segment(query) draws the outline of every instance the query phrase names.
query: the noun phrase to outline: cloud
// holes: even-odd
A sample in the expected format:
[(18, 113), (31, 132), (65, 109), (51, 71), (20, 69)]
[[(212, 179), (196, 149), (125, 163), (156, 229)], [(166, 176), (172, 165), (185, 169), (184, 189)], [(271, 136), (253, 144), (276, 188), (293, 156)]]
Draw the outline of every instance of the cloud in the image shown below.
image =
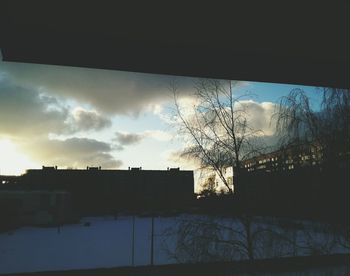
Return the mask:
[(111, 153), (113, 149), (108, 143), (86, 138), (70, 138), (65, 140), (51, 139), (53, 140), (45, 139), (39, 139), (32, 141), (19, 143), (19, 147), (34, 160), (46, 165), (54, 165), (66, 167), (72, 167), (79, 168), (89, 166), (101, 166), (104, 168), (119, 168), (122, 164), (121, 160), (116, 160)]
[(143, 140), (146, 138), (152, 138), (162, 142), (166, 141), (170, 141), (173, 137), (174, 136), (165, 131), (159, 130), (146, 130), (146, 131), (139, 133), (117, 132), (115, 133), (116, 137), (112, 140), (118, 143), (115, 145), (115, 149), (118, 150), (123, 150), (124, 146), (128, 146), (138, 144)]
[(120, 146), (127, 146), (137, 144), (141, 142), (144, 138), (144, 135), (142, 134), (133, 133), (121, 132), (116, 132), (116, 136), (114, 139), (114, 141), (118, 142)]
[(173, 137), (174, 136), (170, 133), (165, 131), (159, 130), (147, 130), (143, 132), (144, 137), (150, 137), (157, 140), (162, 141), (170, 141)]
[[(70, 99), (89, 104), (101, 112), (112, 114), (138, 114), (139, 112), (148, 108), (157, 108), (157, 104), (167, 101), (172, 101), (172, 94), (168, 86), (177, 78), (173, 76), (138, 73), (109, 70), (70, 67), (20, 63), (0, 62), (0, 71), (5, 72), (11, 77), (13, 81), (20, 85), (34, 89), (41, 88), (52, 95), (65, 97)], [(179, 87), (179, 92), (183, 94), (189, 93), (193, 88), (194, 78), (182, 77), (177, 79)]]
[(68, 109), (55, 98), (40, 92), (40, 89), (29, 89), (25, 87), (13, 84), (7, 77), (5, 74), (0, 77), (0, 135), (5, 136), (29, 136), (33, 135), (38, 136), (46, 135), (51, 132), (60, 133), (68, 131), (69, 127), (65, 122), (68, 116)]
[(168, 162), (170, 162), (171, 165), (176, 167), (180, 167), (184, 169), (195, 170), (201, 167), (201, 164), (199, 160), (195, 158), (193, 158), (187, 155), (186, 156), (183, 154), (183, 150), (170, 150), (163, 153), (163, 154)]
[[(259, 102), (252, 100), (241, 100), (234, 103), (233, 109), (236, 111), (240, 110), (244, 110), (244, 115), (247, 120), (248, 126), (254, 130), (261, 131), (263, 135), (271, 136), (275, 134), (276, 128), (276, 118), (274, 114), (278, 105), (278, 104), (271, 102)], [(195, 123), (202, 118), (200, 116), (195, 118), (196, 111), (195, 110), (198, 106), (199, 102), (195, 99), (184, 98), (178, 102), (180, 111), (182, 116), (186, 121)], [(182, 122), (177, 114), (172, 117), (168, 116), (168, 121), (169, 123), (181, 126)], [(204, 113), (209, 115), (209, 113)]]
[(252, 100), (243, 100), (245, 101), (240, 101), (235, 104), (234, 108), (237, 109), (244, 107), (247, 115), (247, 122), (249, 126), (253, 129), (262, 131), (264, 135), (271, 136), (269, 135), (274, 135), (275, 131), (276, 120), (275, 116), (273, 116), (277, 108), (278, 104), (271, 102), (264, 102), (260, 103)]
[(92, 139), (82, 138), (72, 138), (63, 140), (55, 139), (49, 139), (49, 137), (72, 135), (77, 132), (92, 130), (98, 131), (111, 125), (111, 121), (96, 111), (77, 108), (72, 111), (67, 103), (53, 96), (49, 95), (41, 88), (27, 87), (12, 82), (8, 75), (2, 73), (0, 76), (0, 137), (9, 139), (30, 158), (43, 164), (49, 164), (61, 166), (82, 167), (96, 165), (108, 168), (116, 168), (122, 165), (121, 160), (116, 160), (112, 154), (113, 149), (109, 144)]
[[(29, 89), (40, 89), (49, 95), (60, 98), (71, 99), (82, 104), (90, 105), (94, 109), (103, 114), (131, 115), (135, 116), (144, 111), (152, 111), (159, 115), (163, 104), (173, 103), (173, 94), (171, 90), (172, 84), (176, 84), (178, 94), (181, 99), (190, 99), (194, 97), (195, 86), (198, 82), (199, 78), (184, 77), (178, 77), (167, 75), (151, 74), (109, 70), (60, 66), (4, 62), (0, 62), (0, 72), (6, 73), (11, 80), (18, 85), (26, 87)], [(239, 81), (234, 84), (235, 88), (248, 85), (250, 83)]]
[(103, 116), (96, 111), (94, 110), (90, 111), (79, 107), (75, 109), (72, 113), (73, 120), (72, 122), (73, 128), (80, 131), (95, 130), (100, 130), (104, 128), (109, 127), (112, 125), (111, 120)]
[[(271, 150), (276, 146), (278, 139), (275, 134), (276, 130), (276, 118), (273, 116), (278, 106), (276, 103), (266, 102), (259, 103), (252, 100), (238, 101), (234, 106), (234, 110), (242, 110), (244, 107), (248, 127), (257, 132), (258, 137), (253, 137), (249, 138), (251, 143), (259, 145), (263, 147), (270, 147)], [(200, 163), (197, 158), (182, 154), (184, 150), (193, 146), (193, 140), (186, 130), (179, 132), (179, 137), (183, 139), (183, 150), (168, 153), (168, 160), (193, 169), (200, 167)], [(205, 113), (195, 119), (194, 118), (194, 114), (193, 107), (194, 101), (185, 101), (180, 103), (186, 112), (181, 113), (187, 122), (193, 123), (195, 129), (197, 123), (200, 122), (201, 117), (208, 114), (210, 117), (210, 113)], [(216, 130), (222, 137), (226, 137), (226, 131), (223, 126), (221, 129), (219, 126)], [(183, 123), (174, 118), (173, 123), (178, 124), (180, 129)], [(242, 152), (246, 148), (246, 144), (242, 148)], [(207, 134), (210, 135), (209, 128)]]
[(20, 137), (27, 137), (29, 140), (31, 136), (42, 136), (46, 137), (50, 134), (72, 134), (79, 131), (98, 130), (111, 126), (111, 121), (99, 113), (93, 110), (92, 111), (79, 108), (71, 111), (69, 106), (64, 101), (60, 101), (55, 97), (48, 95), (40, 89), (30, 88), (13, 83), (6, 74), (0, 74), (0, 136), (4, 136), (13, 138)]

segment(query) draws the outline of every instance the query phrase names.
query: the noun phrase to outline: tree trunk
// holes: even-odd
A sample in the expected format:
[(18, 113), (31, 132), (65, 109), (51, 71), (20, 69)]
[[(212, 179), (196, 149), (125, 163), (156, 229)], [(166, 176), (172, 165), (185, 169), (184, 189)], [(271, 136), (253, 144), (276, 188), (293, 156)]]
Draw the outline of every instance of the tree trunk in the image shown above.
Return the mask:
[(236, 165), (236, 169), (234, 171), (233, 181), (234, 189), (234, 199), (236, 200), (241, 199), (243, 194), (240, 176), (240, 170)]
[(251, 218), (246, 216), (244, 216), (243, 219), (242, 219), (246, 234), (247, 252), (248, 257), (250, 261), (254, 260), (254, 249), (252, 237), (251, 228)]

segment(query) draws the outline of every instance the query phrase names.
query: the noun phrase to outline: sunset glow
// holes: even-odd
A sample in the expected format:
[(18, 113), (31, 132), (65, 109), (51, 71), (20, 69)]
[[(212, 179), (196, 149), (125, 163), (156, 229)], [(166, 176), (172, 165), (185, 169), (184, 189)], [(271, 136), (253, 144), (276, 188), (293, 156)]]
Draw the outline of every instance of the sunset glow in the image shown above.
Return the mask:
[(16, 147), (16, 145), (9, 140), (5, 139), (0, 140), (0, 174), (11, 175), (18, 175), (23, 173), (26, 169), (31, 168), (35, 168), (39, 166), (27, 157), (27, 156), (20, 152)]

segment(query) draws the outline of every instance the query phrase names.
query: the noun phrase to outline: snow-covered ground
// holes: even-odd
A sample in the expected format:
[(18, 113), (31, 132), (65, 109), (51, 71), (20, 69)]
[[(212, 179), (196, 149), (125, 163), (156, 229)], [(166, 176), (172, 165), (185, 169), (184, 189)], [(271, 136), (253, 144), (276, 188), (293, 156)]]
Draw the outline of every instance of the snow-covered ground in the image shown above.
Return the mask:
[[(11, 233), (4, 233), (0, 234), (0, 273), (64, 270), (86, 268), (128, 266), (132, 263), (132, 251), (131, 247), (132, 243), (132, 217), (120, 217), (116, 220), (112, 217), (99, 217), (97, 218), (86, 218), (82, 219), (80, 224), (66, 225), (62, 226), (59, 234), (57, 228), (44, 228), (24, 227), (16, 230)], [(135, 265), (146, 265), (150, 263), (151, 218), (136, 217), (135, 222)], [(155, 264), (166, 263), (172, 262), (161, 251), (159, 233), (171, 223), (172, 219), (166, 218), (154, 218), (155, 229), (154, 246), (154, 260)], [(85, 222), (90, 222), (90, 226), (84, 226)]]
[[(12, 232), (0, 234), (0, 273), (9, 273), (62, 270), (115, 267), (122, 266), (130, 266), (132, 262), (132, 217), (123, 216), (116, 219), (112, 217), (90, 217), (84, 218), (77, 224), (61, 226), (60, 231), (56, 228), (23, 227)], [(154, 264), (163, 264), (172, 263), (176, 261), (170, 258), (164, 249), (164, 238), (163, 234), (165, 229), (176, 229), (178, 220), (198, 218), (198, 216), (190, 216), (182, 215), (178, 217), (154, 217)], [(150, 264), (151, 218), (147, 217), (135, 217), (135, 265), (145, 265)], [(166, 236), (167, 249), (175, 248), (176, 237)], [(86, 222), (90, 222), (90, 226), (85, 226)], [(314, 238), (317, 231), (313, 234)]]

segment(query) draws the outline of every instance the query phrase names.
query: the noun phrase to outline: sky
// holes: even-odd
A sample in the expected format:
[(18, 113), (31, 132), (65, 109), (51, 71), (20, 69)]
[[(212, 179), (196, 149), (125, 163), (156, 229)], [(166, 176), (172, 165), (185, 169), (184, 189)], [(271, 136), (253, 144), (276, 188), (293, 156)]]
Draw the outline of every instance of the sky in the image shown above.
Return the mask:
[[(178, 134), (176, 127), (169, 122), (174, 110), (173, 96), (170, 87), (172, 83), (177, 83), (181, 104), (191, 104), (193, 95), (195, 78), (82, 68), (46, 65), (5, 62), (0, 60), (0, 174), (17, 175), (24, 173), (26, 169), (47, 166), (57, 166), (61, 168), (86, 168), (86, 166), (100, 166), (105, 169), (126, 169), (130, 167), (139, 167), (156, 170), (177, 167), (181, 169), (195, 169), (195, 164), (188, 160), (180, 160), (176, 154), (184, 148), (184, 142)], [(295, 87), (302, 88), (311, 95), (317, 97), (316, 88), (297, 85), (290, 85), (256, 82), (238, 81), (233, 89), (237, 95), (249, 92), (256, 95), (246, 101), (250, 111), (252, 123), (267, 133), (271, 132), (270, 119), (275, 107), (281, 96), (286, 95)]]

